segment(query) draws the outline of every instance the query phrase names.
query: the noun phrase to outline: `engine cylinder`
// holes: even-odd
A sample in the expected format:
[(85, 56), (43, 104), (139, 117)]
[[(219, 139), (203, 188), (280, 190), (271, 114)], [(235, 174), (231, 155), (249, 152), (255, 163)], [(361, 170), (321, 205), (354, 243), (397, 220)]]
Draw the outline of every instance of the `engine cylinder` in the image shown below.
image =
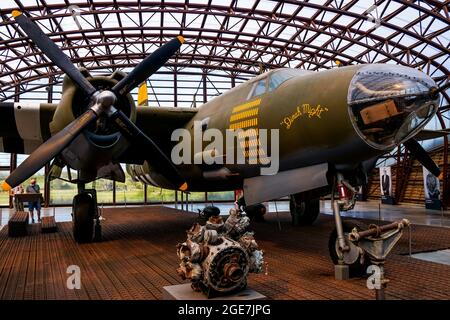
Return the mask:
[(188, 238), (186, 242), (178, 244), (177, 254), (181, 262), (177, 272), (184, 279), (191, 279), (193, 290), (202, 291), (210, 296), (216, 294), (226, 294), (239, 291), (245, 288), (247, 283), (247, 277), (250, 272), (258, 273), (262, 271), (264, 263), (262, 250), (260, 250), (254, 238), (253, 233), (248, 231), (249, 219), (246, 215), (239, 211), (231, 208), (230, 215), (224, 223), (220, 215), (211, 215), (204, 227), (197, 223), (188, 232)]

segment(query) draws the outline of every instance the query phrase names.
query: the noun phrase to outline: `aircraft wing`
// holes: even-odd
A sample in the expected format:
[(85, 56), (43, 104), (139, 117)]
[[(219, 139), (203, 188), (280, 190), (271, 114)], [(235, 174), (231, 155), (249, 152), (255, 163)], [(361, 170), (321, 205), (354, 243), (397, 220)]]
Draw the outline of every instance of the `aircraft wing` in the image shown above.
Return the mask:
[[(184, 127), (184, 126), (197, 112), (197, 108), (165, 107), (152, 107), (142, 106), (137, 108), (136, 124), (145, 134), (152, 137), (152, 138), (166, 154), (170, 155), (171, 145), (172, 147), (171, 137), (173, 130)], [(120, 158), (120, 162), (127, 163), (141, 164), (145, 160), (149, 160), (151, 163), (151, 159), (146, 159), (143, 157), (142, 146), (133, 143), (129, 148)]]
[(51, 136), (49, 125), (53, 117), (57, 104), (22, 102), (12, 103), (6, 102), (0, 104), (0, 152), (24, 154), (29, 154), (37, 148), (41, 144)]
[[(24, 154), (29, 154), (45, 141), (50, 138), (50, 126), (57, 104), (25, 102), (4, 102), (0, 104), (0, 152)], [(170, 145), (170, 140), (171, 134), (174, 129), (183, 127), (196, 113), (198, 109), (190, 108), (154, 107), (141, 106), (137, 108), (136, 123), (143, 132), (149, 136), (156, 137), (160, 140), (163, 145)], [(123, 162), (137, 163), (141, 163), (143, 159), (141, 159), (142, 149), (135, 145), (133, 145), (123, 156)]]

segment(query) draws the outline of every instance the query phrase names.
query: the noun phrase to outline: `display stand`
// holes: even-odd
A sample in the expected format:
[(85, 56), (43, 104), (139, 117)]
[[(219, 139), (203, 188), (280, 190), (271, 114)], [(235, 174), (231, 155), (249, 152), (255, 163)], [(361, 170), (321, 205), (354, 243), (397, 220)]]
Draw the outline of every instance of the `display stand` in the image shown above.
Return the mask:
[(381, 203), (384, 204), (395, 205), (395, 201), (394, 197), (390, 196), (388, 196), (382, 195), (381, 198)]
[(441, 200), (437, 199), (426, 199), (425, 202), (425, 207), (426, 209), (435, 210), (441, 210), (442, 208), (442, 204)]
[(335, 265), (335, 280), (346, 280), (350, 279), (349, 267), (348, 265), (344, 265), (339, 264)]
[(24, 203), (27, 202), (32, 202), (41, 201), (42, 199), (42, 194), (40, 193), (25, 193), (21, 194), (15, 194), (14, 197), (15, 204), (17, 212), (18, 211), (24, 211)]

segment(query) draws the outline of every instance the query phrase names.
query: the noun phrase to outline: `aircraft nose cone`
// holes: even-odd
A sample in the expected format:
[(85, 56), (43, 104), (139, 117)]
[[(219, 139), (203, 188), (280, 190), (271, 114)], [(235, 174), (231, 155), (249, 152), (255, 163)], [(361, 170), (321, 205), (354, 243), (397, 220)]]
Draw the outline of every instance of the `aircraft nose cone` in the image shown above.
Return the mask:
[(433, 79), (424, 73), (418, 70), (403, 66), (393, 65), (379, 65), (375, 64), (365, 66), (358, 70), (351, 82), (348, 94), (348, 100), (349, 104), (354, 104), (380, 100), (385, 99), (399, 97), (409, 97), (417, 95), (429, 94), (432, 89), (438, 87)]
[(385, 150), (392, 148), (413, 136), (424, 127), (436, 112), (439, 104), (439, 95), (436, 90), (437, 85), (429, 76), (418, 70), (402, 66), (390, 65), (375, 65), (366, 65), (359, 69), (352, 79), (348, 90), (348, 103), (350, 116), (356, 131), (368, 144), (378, 149)]

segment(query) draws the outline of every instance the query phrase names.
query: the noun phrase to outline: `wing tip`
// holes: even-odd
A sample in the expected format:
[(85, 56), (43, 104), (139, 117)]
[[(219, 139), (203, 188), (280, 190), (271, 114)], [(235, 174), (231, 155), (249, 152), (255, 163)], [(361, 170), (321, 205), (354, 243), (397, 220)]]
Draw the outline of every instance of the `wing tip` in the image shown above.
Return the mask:
[(186, 191), (188, 189), (188, 185), (185, 181), (179, 188), (179, 190), (184, 191)]
[(12, 16), (15, 18), (23, 14), (22, 13), (22, 12), (18, 10), (13, 10), (12, 12)]
[(7, 191), (11, 190), (12, 188), (5, 180), (2, 184), (2, 190)]

